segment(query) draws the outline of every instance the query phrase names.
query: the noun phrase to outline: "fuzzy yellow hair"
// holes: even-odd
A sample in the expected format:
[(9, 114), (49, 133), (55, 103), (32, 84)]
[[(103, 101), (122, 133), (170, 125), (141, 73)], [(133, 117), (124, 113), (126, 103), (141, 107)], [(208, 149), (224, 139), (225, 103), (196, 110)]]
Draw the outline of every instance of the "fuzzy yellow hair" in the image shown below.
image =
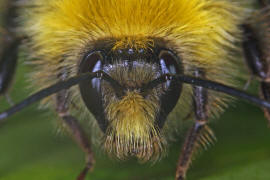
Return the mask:
[[(232, 47), (236, 40), (235, 35), (238, 31), (239, 18), (237, 18), (241, 11), (236, 5), (223, 0), (129, 0), (36, 0), (37, 6), (29, 16), (27, 22), (24, 26), (27, 34), (32, 38), (33, 48), (35, 48), (35, 56), (46, 60), (48, 65), (53, 65), (65, 55), (78, 55), (87, 45), (96, 40), (104, 38), (114, 38), (119, 39), (115, 46), (136, 45), (144, 47), (148, 44), (152, 37), (155, 37), (170, 41), (173, 49), (177, 50), (184, 61), (190, 62), (195, 61), (201, 64), (205, 64), (210, 65), (224, 62), (227, 52), (223, 47)], [(76, 62), (71, 63), (76, 65)]]
[[(40, 89), (59, 80), (58, 76), (64, 68), (69, 70), (68, 76), (72, 76), (76, 74), (78, 70), (78, 65), (85, 53), (93, 49), (94, 43), (98, 40), (112, 38), (116, 40), (113, 49), (129, 47), (140, 48), (147, 48), (154, 45), (154, 38), (164, 40), (164, 46), (175, 51), (180, 58), (184, 67), (186, 74), (192, 74), (194, 68), (201, 68), (206, 69), (206, 78), (210, 79), (213, 78), (221, 82), (232, 85), (233, 84), (232, 77), (237, 69), (234, 67), (230, 57), (230, 51), (235, 48), (240, 33), (239, 28), (243, 15), (242, 9), (236, 4), (226, 0), (34, 0), (35, 7), (27, 10), (25, 18), (25, 22), (22, 29), (30, 38), (30, 43), (27, 45), (31, 52), (32, 63), (36, 65), (35, 73), (32, 77)], [(210, 98), (210, 105), (217, 109), (220, 99), (215, 99), (214, 96)], [(179, 102), (175, 109), (181, 109)], [(83, 106), (82, 100), (78, 100), (80, 105)], [(230, 69), (230, 74), (224, 73)]]

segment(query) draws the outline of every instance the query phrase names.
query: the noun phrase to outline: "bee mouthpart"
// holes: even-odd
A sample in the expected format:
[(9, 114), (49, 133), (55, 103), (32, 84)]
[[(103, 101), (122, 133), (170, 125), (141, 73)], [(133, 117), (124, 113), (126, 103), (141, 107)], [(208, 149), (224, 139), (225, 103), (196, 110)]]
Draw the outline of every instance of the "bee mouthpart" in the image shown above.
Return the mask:
[(134, 138), (128, 139), (122, 136), (112, 135), (110, 135), (106, 137), (105, 142), (105, 149), (109, 156), (113, 156), (121, 160), (124, 160), (130, 157), (135, 157), (141, 162), (146, 162), (150, 160), (154, 162), (160, 159), (165, 153), (166, 142), (162, 137), (158, 136), (154, 136), (143, 139)]
[(105, 150), (111, 155), (115, 155), (119, 159), (124, 159), (131, 156), (135, 156), (136, 157), (143, 162), (147, 161), (151, 159), (159, 159), (163, 151), (165, 142), (161, 135), (161, 134), (155, 120), (156, 120), (157, 110), (159, 109), (159, 105), (158, 100), (154, 100), (154, 97), (152, 100), (146, 99), (139, 93), (135, 91), (128, 91), (124, 97), (120, 100), (115, 100), (117, 101), (109, 103), (105, 110), (109, 124), (106, 133), (105, 146)]

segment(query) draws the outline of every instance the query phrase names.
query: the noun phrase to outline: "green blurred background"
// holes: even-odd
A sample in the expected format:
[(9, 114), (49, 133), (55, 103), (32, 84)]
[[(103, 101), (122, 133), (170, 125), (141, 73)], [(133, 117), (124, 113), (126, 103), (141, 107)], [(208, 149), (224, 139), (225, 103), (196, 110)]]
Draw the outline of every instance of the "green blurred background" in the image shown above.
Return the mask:
[[(84, 166), (84, 154), (69, 137), (58, 134), (50, 113), (42, 111), (36, 109), (36, 104), (24, 110), (9, 118), (6, 124), (0, 128), (0, 180), (74, 180)], [(193, 163), (188, 173), (188, 180), (270, 180), (270, 129), (267, 128), (267, 123), (260, 109), (256, 106), (241, 102), (236, 102), (217, 120), (210, 125), (214, 131), (218, 139), (217, 143), (199, 156)], [(96, 158), (96, 163), (94, 171), (87, 176), (87, 180), (174, 180), (175, 169), (184, 135), (184, 131), (178, 141), (172, 143), (168, 151), (168, 155), (160, 161), (155, 164), (141, 164), (134, 160), (123, 162), (112, 160), (102, 153), (98, 152)], [(29, 95), (29, 91), (23, 87), (27, 86), (25, 73), (31, 70), (20, 64), (10, 94), (14, 101), (18, 102)], [(9, 107), (4, 98), (0, 96), (0, 112)], [(256, 95), (257, 83), (253, 83), (251, 88)], [(0, 5), (4, 1), (0, 0)]]
[[(36, 109), (36, 104), (24, 110), (9, 118), (6, 124), (0, 128), (0, 180), (74, 180), (84, 165), (84, 153), (73, 142), (71, 138), (58, 134), (51, 117), (53, 115), (47, 112), (41, 111)], [(270, 179), (270, 129), (267, 128), (267, 123), (260, 109), (253, 105), (241, 102), (236, 102), (222, 115), (220, 119), (215, 121), (210, 125), (216, 134), (218, 140), (216, 144), (203, 153), (194, 161), (188, 173), (188, 180), (266, 180)], [(166, 157), (154, 165), (150, 164), (141, 164), (134, 160), (123, 162), (112, 160), (105, 155), (99, 152), (96, 157), (96, 163), (94, 171), (86, 177), (89, 180), (129, 180), (174, 180), (175, 168), (183, 138), (182, 134), (177, 142), (172, 143)], [(10, 94), (14, 101), (18, 102), (28, 95), (29, 91), (23, 87), (27, 86), (25, 73), (30, 70), (26, 66), (20, 65), (17, 72), (15, 81)], [(2, 96), (0, 99), (0, 112), (9, 107)], [(253, 83), (251, 89), (254, 89), (253, 93), (256, 93), (256, 86), (258, 85)]]

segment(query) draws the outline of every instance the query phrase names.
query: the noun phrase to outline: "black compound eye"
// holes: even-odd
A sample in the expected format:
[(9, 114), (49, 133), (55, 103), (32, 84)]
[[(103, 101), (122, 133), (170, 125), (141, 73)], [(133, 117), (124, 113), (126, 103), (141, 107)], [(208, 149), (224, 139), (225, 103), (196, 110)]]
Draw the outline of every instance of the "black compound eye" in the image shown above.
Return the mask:
[[(179, 58), (172, 52), (168, 50), (161, 50), (158, 57), (159, 57), (159, 64), (161, 69), (161, 73), (164, 74), (177, 74), (181, 73), (181, 72), (180, 68), (178, 64)], [(169, 88), (171, 84), (171, 81), (167, 81), (166, 84), (166, 88)]]
[[(101, 79), (99, 78), (94, 78), (91, 80), (85, 80), (80, 83), (79, 82), (79, 86), (82, 98), (89, 111), (94, 115), (97, 120), (99, 125), (102, 130), (105, 130), (106, 124), (104, 116), (102, 101), (101, 86)], [(79, 66), (79, 73), (94, 72), (98, 71), (103, 69), (104, 56), (103, 56), (101, 51), (93, 51), (85, 56), (83, 60), (81, 62)]]
[(168, 73), (173, 74), (179, 74), (180, 72), (179, 66), (177, 62), (178, 61), (179, 61), (177, 56), (172, 52), (168, 50), (161, 50), (159, 54), (159, 61), (162, 73), (164, 74)]
[[(165, 84), (165, 93), (160, 97), (161, 107), (161, 111), (158, 119), (157, 120), (159, 127), (162, 127), (168, 115), (173, 109), (177, 103), (181, 93), (182, 88), (182, 84), (177, 82), (174, 80), (167, 80)], [(173, 74), (179, 74), (183, 73), (180, 59), (172, 52), (168, 50), (161, 50), (158, 56), (159, 58), (159, 64), (160, 66), (161, 74), (168, 74), (166, 73)]]
[(95, 72), (102, 69), (103, 58), (104, 60), (102, 53), (99, 51), (95, 51), (93, 52), (92, 52), (86, 55), (80, 64), (79, 73), (94, 72)]
[[(94, 51), (85, 56), (85, 57), (82, 62), (80, 66), (81, 73), (91, 72), (95, 72), (101, 70), (102, 70), (103, 61), (103, 57), (100, 51)], [(95, 90), (100, 91), (100, 80), (99, 78), (95, 78), (91, 80), (91, 82), (92, 88), (97, 89)]]

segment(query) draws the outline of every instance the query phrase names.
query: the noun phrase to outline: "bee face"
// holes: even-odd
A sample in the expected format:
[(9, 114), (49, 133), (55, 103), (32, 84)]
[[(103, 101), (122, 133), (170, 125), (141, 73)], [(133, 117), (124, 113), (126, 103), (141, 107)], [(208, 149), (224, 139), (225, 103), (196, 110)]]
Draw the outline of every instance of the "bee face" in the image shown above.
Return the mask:
[(138, 48), (130, 47), (113, 49), (113, 47), (104, 48), (91, 51), (84, 57), (79, 66), (79, 73), (92, 72), (100, 70), (104, 71), (121, 85), (121, 89), (115, 89), (107, 82), (105, 82), (98, 78), (83, 81), (80, 85), (80, 90), (83, 101), (89, 110), (95, 117), (102, 131), (106, 134), (105, 143), (105, 149), (109, 152), (113, 152), (117, 157), (122, 158), (132, 155), (136, 156), (140, 159), (144, 160), (148, 160), (152, 157), (157, 157), (161, 154), (165, 141), (160, 133), (164, 123), (168, 115), (176, 105), (181, 92), (182, 85), (172, 80), (160, 85), (156, 88), (151, 90), (143, 91), (142, 86), (166, 73), (177, 74), (182, 73), (182, 69), (177, 56), (171, 51), (159, 46), (154, 47)]

